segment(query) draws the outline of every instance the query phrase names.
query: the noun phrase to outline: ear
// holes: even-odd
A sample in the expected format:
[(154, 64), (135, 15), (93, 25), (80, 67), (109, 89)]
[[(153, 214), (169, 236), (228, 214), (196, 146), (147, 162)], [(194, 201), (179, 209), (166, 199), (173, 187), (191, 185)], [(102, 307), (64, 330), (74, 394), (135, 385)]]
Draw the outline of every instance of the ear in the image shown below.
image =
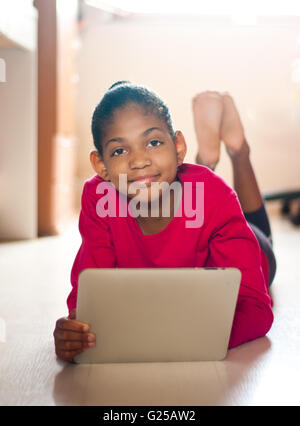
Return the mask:
[(182, 132), (178, 130), (178, 131), (175, 132), (175, 143), (177, 158), (177, 166), (183, 165), (182, 164), (186, 155), (187, 150), (187, 146)]
[(93, 149), (90, 153), (90, 161), (95, 172), (103, 179), (107, 181), (109, 181), (107, 170), (105, 166), (104, 162), (98, 151), (94, 150)]

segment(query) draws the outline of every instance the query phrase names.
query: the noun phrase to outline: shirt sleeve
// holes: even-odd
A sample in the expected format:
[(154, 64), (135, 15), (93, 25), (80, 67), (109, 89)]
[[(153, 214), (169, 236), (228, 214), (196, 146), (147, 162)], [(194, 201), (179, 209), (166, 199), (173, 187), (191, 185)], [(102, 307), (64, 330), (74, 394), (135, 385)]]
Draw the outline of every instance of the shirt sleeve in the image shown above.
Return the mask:
[(261, 264), (261, 250), (257, 240), (253, 232), (247, 223), (243, 213), (235, 191), (233, 191), (223, 206), (222, 212), (218, 211), (214, 216), (218, 216), (209, 241), (209, 253), (206, 264), (207, 267), (237, 267), (241, 272), (241, 281), (235, 313), (229, 343), (229, 349), (251, 340), (264, 336), (270, 329), (273, 321), (272, 301), (268, 293), (267, 287)]
[(96, 210), (96, 206), (99, 195), (91, 193), (88, 189), (87, 183), (85, 184), (82, 195), (81, 202), (81, 210), (79, 220), (79, 230), (82, 238), (82, 242), (72, 267), (71, 274), (71, 279), (72, 289), (67, 300), (67, 304), (69, 312), (76, 307), (77, 300), (78, 278), (81, 271), (88, 268), (111, 268), (116, 266), (116, 259), (115, 252), (111, 237), (110, 229), (106, 219), (98, 216)]

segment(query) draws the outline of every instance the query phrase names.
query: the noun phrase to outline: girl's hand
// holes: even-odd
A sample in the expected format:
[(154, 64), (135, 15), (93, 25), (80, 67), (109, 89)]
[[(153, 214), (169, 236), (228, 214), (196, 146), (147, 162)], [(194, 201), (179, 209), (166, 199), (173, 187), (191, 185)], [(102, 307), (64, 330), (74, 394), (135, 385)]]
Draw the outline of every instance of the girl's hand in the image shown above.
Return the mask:
[(88, 324), (76, 321), (76, 313), (75, 309), (70, 312), (69, 318), (63, 317), (57, 320), (55, 329), (53, 334), (55, 342), (55, 351), (57, 356), (61, 359), (67, 361), (72, 361), (75, 356), (81, 353), (90, 347), (94, 347), (96, 342), (94, 333), (89, 333), (90, 328)]

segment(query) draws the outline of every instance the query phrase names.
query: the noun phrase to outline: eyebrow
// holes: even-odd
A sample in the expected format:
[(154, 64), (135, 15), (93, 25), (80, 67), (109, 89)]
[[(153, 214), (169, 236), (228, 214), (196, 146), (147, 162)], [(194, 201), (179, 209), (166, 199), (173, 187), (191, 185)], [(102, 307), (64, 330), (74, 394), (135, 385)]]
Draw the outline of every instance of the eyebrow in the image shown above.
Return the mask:
[[(157, 127), (153, 127), (148, 129), (141, 134), (141, 136), (146, 136), (153, 131), (156, 130), (161, 131), (159, 132), (163, 132), (165, 131), (161, 128)], [(112, 138), (108, 140), (105, 144), (105, 148), (109, 143), (114, 142), (123, 142), (127, 140), (125, 138), (117, 137), (116, 138)]]

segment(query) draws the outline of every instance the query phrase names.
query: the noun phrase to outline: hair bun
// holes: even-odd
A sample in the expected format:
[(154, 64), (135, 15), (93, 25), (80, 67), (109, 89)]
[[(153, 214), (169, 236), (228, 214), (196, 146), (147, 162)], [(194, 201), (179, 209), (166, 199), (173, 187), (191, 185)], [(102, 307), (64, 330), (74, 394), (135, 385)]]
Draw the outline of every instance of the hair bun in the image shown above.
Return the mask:
[(110, 86), (108, 90), (110, 90), (116, 87), (117, 86), (119, 86), (125, 84), (130, 84), (130, 81), (119, 81), (117, 82), (116, 82)]

